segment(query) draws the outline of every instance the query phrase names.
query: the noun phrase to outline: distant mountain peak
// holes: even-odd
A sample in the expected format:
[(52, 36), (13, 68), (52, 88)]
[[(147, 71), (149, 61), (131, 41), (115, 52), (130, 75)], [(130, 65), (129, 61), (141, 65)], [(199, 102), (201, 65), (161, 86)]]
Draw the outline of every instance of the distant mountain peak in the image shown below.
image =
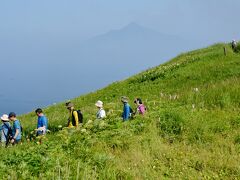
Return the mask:
[(132, 27), (137, 28), (135, 27), (140, 28), (141, 28), (143, 27), (135, 22), (132, 22), (128, 24), (124, 27), (127, 28), (131, 27), (132, 29)]
[(147, 29), (147, 28), (140, 25), (135, 22), (132, 22), (126, 25), (126, 26), (119, 30), (138, 30)]

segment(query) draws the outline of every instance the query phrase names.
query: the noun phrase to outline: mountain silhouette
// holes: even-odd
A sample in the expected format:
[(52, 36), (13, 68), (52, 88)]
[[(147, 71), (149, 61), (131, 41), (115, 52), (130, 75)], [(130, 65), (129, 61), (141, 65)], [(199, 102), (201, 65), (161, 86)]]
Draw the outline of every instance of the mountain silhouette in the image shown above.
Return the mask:
[(145, 68), (152, 66), (158, 65), (170, 58), (181, 52), (189, 50), (194, 48), (194, 43), (173, 35), (164, 34), (151, 29), (140, 25), (136, 23), (131, 23), (126, 26), (120, 29), (116, 30), (112, 30), (106, 33), (92, 38), (83, 43), (79, 46), (72, 48), (73, 56), (76, 64), (80, 60), (85, 66), (89, 66), (89, 61), (93, 69), (92, 64), (95, 64), (98, 68), (106, 65), (111, 63), (111, 68), (116, 70), (120, 68), (129, 69), (136, 68), (136, 72)]

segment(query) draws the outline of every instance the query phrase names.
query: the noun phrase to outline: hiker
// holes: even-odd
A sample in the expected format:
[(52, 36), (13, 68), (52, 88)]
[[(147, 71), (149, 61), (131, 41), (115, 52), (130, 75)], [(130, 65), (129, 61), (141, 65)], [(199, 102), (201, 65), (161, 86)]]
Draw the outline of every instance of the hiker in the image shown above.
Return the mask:
[(43, 110), (39, 108), (35, 111), (35, 112), (38, 117), (37, 130), (36, 128), (37, 134), (37, 136), (41, 136), (46, 134), (48, 129), (48, 120), (44, 114), (43, 115)]
[(138, 114), (144, 115), (146, 111), (146, 109), (141, 99), (140, 98), (136, 98), (134, 102), (137, 106), (137, 110), (135, 114), (140, 113)]
[(235, 53), (237, 49), (237, 41), (236, 40), (232, 40), (232, 48)]
[(123, 111), (123, 113), (122, 118), (123, 116), (123, 121), (128, 121), (131, 117), (131, 113), (133, 112), (129, 104), (128, 103), (128, 98), (124, 96), (121, 98), (121, 100), (124, 106)]
[(97, 119), (102, 119), (106, 117), (106, 113), (104, 109), (103, 108), (103, 102), (99, 100), (99, 101), (96, 102), (95, 106), (99, 109), (97, 113)]
[(2, 122), (1, 131), (1, 142), (2, 146), (3, 146), (7, 147), (11, 138), (11, 125), (9, 121), (8, 115), (4, 114), (1, 118)]
[(12, 111), (9, 115), (9, 120), (13, 122), (12, 131), (12, 138), (10, 142), (11, 142), (11, 144), (15, 145), (20, 143), (21, 141), (21, 136), (22, 130), (20, 122), (16, 117), (16, 114), (13, 112)]
[(68, 126), (69, 128), (73, 127), (77, 127), (81, 124), (83, 123), (83, 116), (80, 110), (75, 110), (74, 105), (73, 103), (69, 102), (65, 104), (67, 105), (66, 106), (69, 111), (69, 113)]

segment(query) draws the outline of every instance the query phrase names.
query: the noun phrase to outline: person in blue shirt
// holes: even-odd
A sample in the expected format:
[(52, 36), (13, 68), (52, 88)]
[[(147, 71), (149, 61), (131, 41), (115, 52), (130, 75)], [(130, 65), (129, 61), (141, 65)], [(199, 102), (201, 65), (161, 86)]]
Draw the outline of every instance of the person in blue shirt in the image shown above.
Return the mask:
[(131, 115), (131, 108), (129, 104), (128, 103), (128, 98), (124, 96), (121, 98), (121, 100), (124, 106), (123, 109), (123, 113), (122, 118), (123, 116), (123, 121), (128, 121), (130, 119)]
[(22, 130), (20, 122), (16, 117), (16, 114), (13, 112), (12, 111), (9, 115), (9, 120), (13, 122), (12, 129), (12, 135), (11, 144), (16, 145), (14, 144), (19, 144), (21, 141), (22, 132), (21, 132)]
[(11, 125), (9, 121), (8, 115), (4, 114), (1, 118), (2, 122), (1, 131), (1, 142), (2, 146), (6, 146), (7, 147), (9, 142), (11, 138)]
[(37, 130), (36, 128), (37, 134), (37, 136), (45, 135), (47, 133), (48, 127), (48, 119), (47, 119), (45, 115), (44, 117), (43, 110), (39, 108), (38, 108), (35, 112), (38, 117)]

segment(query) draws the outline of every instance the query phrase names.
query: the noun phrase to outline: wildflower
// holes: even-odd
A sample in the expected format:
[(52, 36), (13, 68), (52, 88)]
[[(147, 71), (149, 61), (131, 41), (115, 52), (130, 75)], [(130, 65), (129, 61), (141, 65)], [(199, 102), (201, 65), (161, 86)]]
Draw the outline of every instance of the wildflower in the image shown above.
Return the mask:
[(92, 124), (93, 122), (94, 121), (90, 120), (86, 123), (88, 124)]
[(105, 122), (103, 121), (101, 121), (99, 125), (100, 128), (104, 128), (105, 126)]
[(175, 100), (179, 97), (175, 94), (174, 96), (173, 96), (174, 101)]
[(199, 89), (197, 88), (192, 89), (196, 92), (199, 92)]
[(160, 96), (163, 97), (164, 97), (164, 95), (161, 91)]
[(82, 129), (81, 131), (82, 133), (86, 133), (88, 131), (86, 129)]

